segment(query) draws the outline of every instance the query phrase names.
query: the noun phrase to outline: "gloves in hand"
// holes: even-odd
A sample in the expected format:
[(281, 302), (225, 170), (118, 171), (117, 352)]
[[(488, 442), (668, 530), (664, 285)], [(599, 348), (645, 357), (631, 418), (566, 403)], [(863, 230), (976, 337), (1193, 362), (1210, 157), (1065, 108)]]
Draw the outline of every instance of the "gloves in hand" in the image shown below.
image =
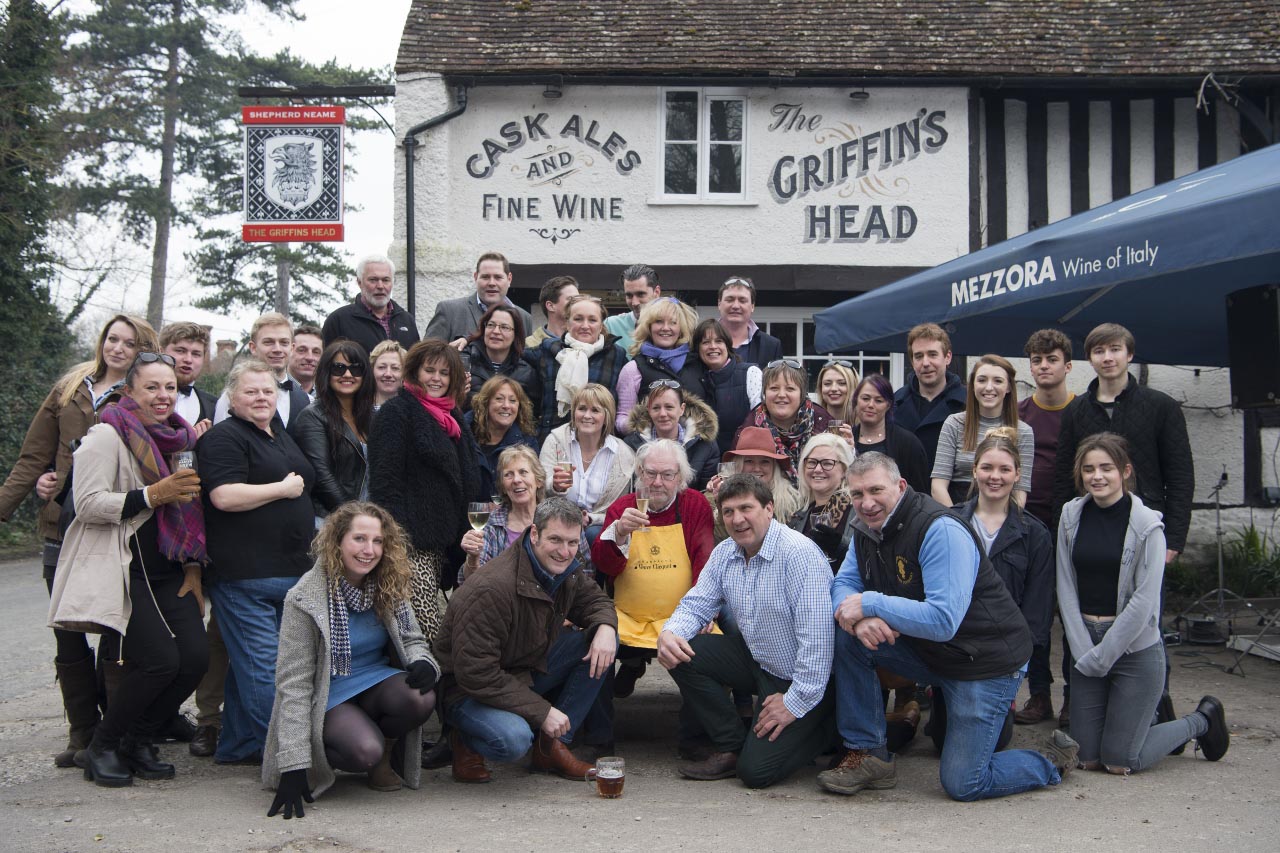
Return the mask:
[(200, 477), (194, 469), (179, 469), (178, 471), (147, 487), (147, 496), (152, 507), (175, 503), (187, 503), (199, 496), (200, 492)]
[(418, 689), (421, 694), (427, 693), (435, 684), (437, 680), (437, 672), (427, 660), (418, 660), (409, 664), (407, 668), (406, 684), (412, 688)]
[(295, 816), (302, 819), (305, 815), (303, 802), (312, 803), (313, 799), (307, 780), (307, 769), (299, 769), (282, 772), (275, 797), (267, 816), (271, 818), (283, 809), (283, 819), (288, 820)]

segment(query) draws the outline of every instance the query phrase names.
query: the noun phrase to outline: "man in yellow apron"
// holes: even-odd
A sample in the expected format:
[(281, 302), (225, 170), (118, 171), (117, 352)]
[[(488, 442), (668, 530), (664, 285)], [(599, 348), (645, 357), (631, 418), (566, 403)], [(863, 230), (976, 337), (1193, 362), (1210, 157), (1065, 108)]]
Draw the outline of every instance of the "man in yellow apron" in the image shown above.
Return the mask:
[[(714, 546), (712, 509), (702, 493), (687, 488), (693, 477), (684, 449), (676, 440), (660, 439), (641, 446), (636, 455), (636, 491), (619, 497), (606, 511), (602, 533), (592, 548), (592, 558), (598, 572), (613, 578), (614, 599), (619, 621), (620, 669), (614, 680), (612, 696), (620, 698), (630, 695), (655, 650), (659, 633), (684, 594), (692, 587)], [(636, 499), (648, 499), (647, 512), (639, 510)]]

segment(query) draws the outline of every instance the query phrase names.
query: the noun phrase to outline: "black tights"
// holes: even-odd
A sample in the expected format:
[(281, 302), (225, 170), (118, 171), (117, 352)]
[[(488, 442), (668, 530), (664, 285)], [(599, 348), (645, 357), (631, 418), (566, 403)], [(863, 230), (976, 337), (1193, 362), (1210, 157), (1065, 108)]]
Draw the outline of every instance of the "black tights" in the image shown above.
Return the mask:
[[(183, 582), (183, 574), (177, 571), (149, 579), (131, 565), (130, 574), (131, 614), (123, 641), (123, 657), (126, 667), (94, 738), (100, 748), (115, 748), (126, 733), (145, 739), (153, 737), (178, 711), (183, 701), (190, 696), (208, 668), (208, 645), (203, 621), (193, 594), (178, 597), (177, 593)], [(113, 632), (104, 635), (100, 648), (102, 654), (114, 659), (120, 656), (120, 636)]]
[(323, 742), (327, 759), (333, 768), (349, 772), (367, 772), (379, 763), (384, 751), (384, 739), (396, 739), (422, 724), (430, 717), (435, 705), (434, 690), (423, 694), (407, 685), (404, 674), (396, 674), (327, 711), (324, 718)]
[[(55, 661), (59, 663), (70, 664), (79, 662), (90, 656), (92, 651), (88, 642), (87, 636), (83, 633), (64, 630), (53, 628), (56, 645)], [(51, 596), (53, 584), (53, 576), (45, 577), (48, 590)]]

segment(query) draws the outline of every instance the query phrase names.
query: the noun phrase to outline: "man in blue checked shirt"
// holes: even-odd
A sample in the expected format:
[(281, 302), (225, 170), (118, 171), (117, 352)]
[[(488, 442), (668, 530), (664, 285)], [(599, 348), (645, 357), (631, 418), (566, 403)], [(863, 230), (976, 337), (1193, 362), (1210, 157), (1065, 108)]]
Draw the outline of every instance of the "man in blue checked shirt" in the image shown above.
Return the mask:
[(908, 487), (892, 458), (873, 452), (859, 455), (846, 473), (856, 515), (853, 540), (830, 589), (838, 627), (834, 665), (838, 728), (847, 752), (838, 766), (817, 776), (822, 788), (846, 796), (864, 788), (882, 789), (896, 786), (896, 762), (886, 749), (885, 706), (876, 672), (877, 666), (942, 690), (948, 712), (947, 734), (940, 765), (940, 781), (947, 794), (960, 802), (992, 798), (1057, 784), (1075, 766), (1078, 744), (1058, 730), (1040, 750), (993, 751), (1032, 651), (1032, 636), (1022, 614), (976, 541), (973, 531), (940, 504)]
[[(708, 758), (678, 768), (687, 779), (709, 780), (737, 776), (749, 787), (763, 789), (811, 762), (834, 741), (833, 699), (828, 689), (835, 631), (828, 591), (831, 576), (828, 562), (816, 544), (773, 519), (772, 491), (756, 477), (737, 474), (723, 481), (716, 503), (730, 537), (714, 549), (695, 585), (682, 599), (658, 639), (658, 661), (672, 672), (685, 704), (709, 736), (714, 750)], [(759, 695), (750, 732), (745, 732), (728, 689)], [(720, 635), (705, 632), (722, 610), (732, 613), (739, 632)]]

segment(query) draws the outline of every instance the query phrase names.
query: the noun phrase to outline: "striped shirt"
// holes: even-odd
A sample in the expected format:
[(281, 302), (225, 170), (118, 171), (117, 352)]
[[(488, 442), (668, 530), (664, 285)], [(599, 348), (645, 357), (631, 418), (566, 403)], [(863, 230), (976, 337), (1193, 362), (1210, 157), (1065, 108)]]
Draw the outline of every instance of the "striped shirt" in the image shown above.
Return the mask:
[(812, 541), (776, 521), (771, 522), (758, 554), (746, 561), (740, 547), (730, 538), (715, 547), (693, 588), (685, 595), (664, 628), (688, 641), (723, 610), (730, 611), (753, 657), (766, 672), (792, 682), (783, 699), (785, 707), (798, 719), (821, 702), (831, 673), (836, 628), (828, 590), (832, 573), (826, 557)]

